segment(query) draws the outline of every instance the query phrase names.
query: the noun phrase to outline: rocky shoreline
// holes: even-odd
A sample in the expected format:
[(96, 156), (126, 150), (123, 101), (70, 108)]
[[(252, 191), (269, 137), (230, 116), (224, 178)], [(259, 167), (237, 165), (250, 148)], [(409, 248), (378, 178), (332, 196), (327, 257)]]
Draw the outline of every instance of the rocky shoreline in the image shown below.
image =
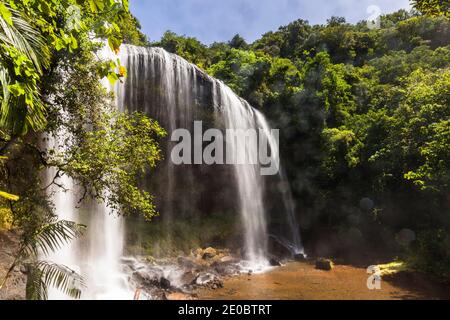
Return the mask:
[[(251, 275), (259, 270), (253, 270), (251, 265), (246, 265), (240, 256), (232, 253), (227, 249), (217, 249), (209, 247), (204, 249), (199, 248), (193, 251), (188, 255), (175, 258), (156, 259), (149, 257), (123, 258), (122, 261), (126, 274), (131, 274), (130, 279), (131, 285), (136, 288), (135, 299), (170, 300), (186, 300), (198, 298), (196, 292), (199, 288), (215, 290), (223, 287), (223, 283), (227, 278), (244, 274)], [(270, 259), (271, 267), (281, 266), (280, 262), (274, 258)]]

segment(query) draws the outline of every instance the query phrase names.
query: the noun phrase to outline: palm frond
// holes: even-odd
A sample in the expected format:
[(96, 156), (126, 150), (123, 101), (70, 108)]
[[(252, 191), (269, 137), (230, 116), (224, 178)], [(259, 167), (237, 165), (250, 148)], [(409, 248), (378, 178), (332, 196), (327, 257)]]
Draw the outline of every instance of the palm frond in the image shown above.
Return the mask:
[(45, 225), (36, 231), (34, 235), (24, 240), (23, 247), (23, 256), (28, 257), (36, 257), (41, 253), (47, 255), (52, 252), (54, 252), (74, 239), (80, 237), (85, 229), (86, 226), (70, 221), (61, 220), (53, 223)]
[(40, 32), (21, 16), (20, 12), (11, 8), (9, 4), (5, 3), (12, 15), (11, 19), (13, 23), (11, 25), (0, 16), (0, 43), (2, 43), (17, 49), (28, 57), (32, 61), (39, 73), (42, 73), (43, 69), (44, 68), (48, 67), (50, 59), (50, 51), (43, 37)]
[(82, 277), (71, 269), (65, 266), (44, 261), (38, 261), (38, 262), (30, 266), (29, 274), (27, 284), (27, 299), (34, 300), (48, 300), (48, 288), (52, 287), (60, 291), (74, 299), (79, 299), (81, 295), (82, 289), (85, 285)]
[[(45, 108), (39, 93), (38, 85), (34, 83), (21, 82), (25, 94), (21, 96), (17, 97), (13, 95), (9, 92), (9, 87), (17, 81), (15, 73), (10, 64), (6, 59), (0, 59), (0, 86), (2, 87), (0, 91), (0, 125), (6, 128), (10, 131), (16, 134), (22, 134), (26, 132), (29, 127), (36, 130), (42, 128), (45, 124)], [(42, 34), (16, 10), (12, 9), (8, 3), (3, 4), (11, 13), (11, 21), (6, 20), (0, 15), (0, 47), (3, 52), (0, 52), (2, 58), (8, 57), (7, 48), (13, 48), (27, 57), (32, 64), (37, 75), (42, 75), (44, 69), (48, 67), (50, 63), (50, 50), (46, 43)], [(27, 103), (25, 96), (32, 98), (33, 103)]]

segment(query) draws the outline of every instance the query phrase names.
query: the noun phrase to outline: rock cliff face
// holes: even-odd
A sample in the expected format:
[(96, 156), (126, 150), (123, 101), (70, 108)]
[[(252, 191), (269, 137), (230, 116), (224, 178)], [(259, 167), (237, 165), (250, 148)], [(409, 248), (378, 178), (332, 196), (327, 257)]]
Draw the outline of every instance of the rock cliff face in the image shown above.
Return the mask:
[[(160, 48), (147, 48), (132, 46), (121, 46), (119, 59), (127, 69), (127, 76), (122, 83), (117, 83), (115, 89), (118, 110), (139, 111), (158, 121), (167, 130), (168, 136), (161, 141), (165, 161), (159, 162), (156, 169), (143, 180), (141, 186), (155, 195), (155, 201), (162, 218), (167, 224), (167, 233), (171, 233), (173, 223), (181, 219), (185, 224), (189, 221), (200, 221), (204, 218), (214, 216), (228, 217), (231, 221), (235, 221), (236, 233), (242, 235), (241, 247), (245, 249), (247, 259), (262, 264), (267, 264), (268, 228), (271, 216), (283, 227), (273, 232), (286, 238), (293, 248), (293, 254), (302, 252), (298, 224), (295, 220), (293, 203), (288, 187), (289, 183), (283, 175), (261, 176), (262, 165), (258, 162), (253, 164), (206, 164), (202, 161), (203, 149), (210, 143), (202, 140), (202, 133), (209, 129), (219, 129), (222, 133), (228, 130), (241, 130), (241, 135), (250, 130), (260, 131), (261, 135), (268, 146), (264, 145), (270, 151), (272, 163), (280, 163), (277, 145), (269, 124), (263, 115), (238, 96), (222, 82), (211, 77), (197, 67), (177, 55), (171, 54)], [(189, 143), (193, 149), (187, 156), (195, 164), (175, 164), (171, 161), (171, 152), (177, 143), (169, 139), (173, 131), (180, 128), (185, 129), (191, 133), (192, 139)], [(260, 150), (254, 145), (236, 141), (226, 137), (214, 138), (216, 143), (224, 147), (223, 154), (230, 158), (237, 157), (257, 156)], [(202, 129), (198, 130), (195, 124), (200, 122)]]
[[(14, 256), (18, 248), (19, 240), (19, 236), (17, 233), (8, 231), (0, 231), (0, 284), (3, 280), (14, 260)], [(17, 266), (10, 275), (7, 281), (2, 289), (0, 289), (0, 300), (25, 300), (26, 275)]]

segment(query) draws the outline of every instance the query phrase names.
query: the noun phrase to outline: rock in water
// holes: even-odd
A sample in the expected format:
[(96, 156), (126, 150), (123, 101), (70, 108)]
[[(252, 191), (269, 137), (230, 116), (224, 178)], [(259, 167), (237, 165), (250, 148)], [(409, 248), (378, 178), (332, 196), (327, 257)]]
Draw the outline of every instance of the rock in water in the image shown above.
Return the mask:
[(165, 289), (169, 289), (171, 286), (171, 284), (169, 280), (163, 277), (161, 277), (160, 282), (160, 284), (161, 288)]
[(317, 269), (329, 271), (332, 270), (333, 266), (333, 262), (329, 259), (320, 258), (316, 260), (315, 267)]
[(306, 260), (306, 256), (302, 253), (298, 253), (300, 254), (295, 254), (294, 256), (294, 260), (297, 261), (304, 261)]
[(214, 281), (215, 277), (213, 274), (209, 273), (201, 273), (197, 278), (195, 283), (198, 285), (206, 285), (211, 282)]
[(134, 272), (132, 276), (133, 280), (139, 284), (141, 286), (147, 287), (151, 287), (156, 286), (157, 288), (160, 284), (160, 282), (161, 272), (159, 272), (155, 270), (141, 270)]
[(281, 266), (281, 263), (277, 260), (273, 258), (272, 257), (269, 261), (269, 264), (272, 266)]
[(223, 287), (223, 283), (221, 279), (215, 275), (210, 273), (203, 273), (198, 276), (196, 280), (196, 284), (200, 286), (204, 286), (213, 289), (215, 289)]

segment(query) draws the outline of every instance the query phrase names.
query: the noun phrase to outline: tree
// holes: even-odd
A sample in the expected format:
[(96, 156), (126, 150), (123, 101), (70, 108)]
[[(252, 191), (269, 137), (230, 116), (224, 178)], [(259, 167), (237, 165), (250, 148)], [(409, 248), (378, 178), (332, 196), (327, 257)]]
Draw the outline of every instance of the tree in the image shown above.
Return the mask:
[(237, 49), (242, 49), (244, 50), (248, 48), (248, 44), (246, 42), (244, 38), (243, 38), (238, 34), (237, 34), (229, 41), (228, 45), (232, 48)]
[[(29, 270), (27, 293), (28, 298), (46, 298), (46, 290), (49, 285), (54, 286), (75, 297), (79, 297), (81, 288), (73, 288), (72, 284), (83, 282), (78, 275), (66, 267), (38, 260), (37, 250), (48, 252), (55, 250), (81, 234), (83, 226), (67, 221), (57, 221), (47, 191), (49, 187), (41, 178), (43, 169), (54, 167), (57, 173), (51, 184), (55, 186), (60, 175), (68, 175), (77, 180), (86, 193), (79, 200), (89, 197), (103, 200), (120, 214), (139, 212), (149, 219), (156, 214), (150, 194), (137, 188), (137, 176), (160, 160), (160, 151), (156, 140), (166, 133), (157, 123), (141, 114), (122, 114), (112, 111), (110, 96), (100, 84), (100, 79), (106, 77), (114, 82), (126, 73), (116, 61), (99, 61), (93, 54), (103, 45), (93, 38), (104, 38), (112, 51), (118, 51), (122, 40), (141, 44), (144, 40), (136, 22), (128, 12), (128, 1), (90, 0), (31, 0), (26, 1), (0, 1), (0, 97), (2, 105), (0, 111), (0, 155), (5, 174), (0, 176), (0, 188), (10, 190), (0, 194), (6, 201), (7, 207), (3, 208), (4, 200), (0, 202), (2, 209), (11, 212), (13, 226), (21, 228), (23, 234), (21, 246), (11, 270), (18, 264), (25, 265)], [(67, 133), (67, 140), (63, 141), (64, 148), (42, 148), (42, 134), (57, 135), (61, 130)], [(120, 25), (128, 30), (122, 31)]]
[[(12, 9), (8, 3), (0, 3), (0, 23), (1, 27), (0, 54), (2, 58), (0, 62), (0, 85), (2, 86), (0, 116), (0, 127), (10, 135), (10, 139), (25, 133), (30, 129), (39, 130), (45, 125), (45, 111), (44, 104), (39, 94), (39, 81), (45, 68), (49, 67), (50, 57), (50, 51), (45, 42), (44, 36), (21, 15), (19, 11)], [(0, 156), (4, 153), (9, 144), (5, 144), (0, 150)]]
[(439, 15), (443, 15), (447, 17), (448, 18), (450, 18), (450, 2), (446, 0), (411, 0), (412, 4), (414, 8), (424, 14), (435, 16)]
[(179, 55), (183, 57), (187, 60), (197, 65), (202, 68), (206, 68), (209, 64), (209, 58), (207, 52), (207, 47), (195, 38), (191, 37), (180, 36), (170, 31), (166, 31), (160, 41), (150, 44), (153, 46), (161, 47), (170, 52)]

